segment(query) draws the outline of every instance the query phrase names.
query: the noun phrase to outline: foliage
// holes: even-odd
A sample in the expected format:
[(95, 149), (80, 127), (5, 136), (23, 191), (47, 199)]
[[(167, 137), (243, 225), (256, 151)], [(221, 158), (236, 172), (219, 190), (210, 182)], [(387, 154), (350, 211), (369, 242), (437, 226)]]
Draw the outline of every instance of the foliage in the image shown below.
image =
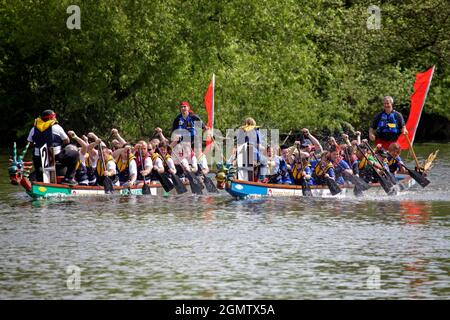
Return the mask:
[(66, 28), (67, 8), (73, 1), (41, 0), (16, 1), (0, 0), (0, 106), (8, 118), (0, 128), (3, 143), (25, 137), (35, 118), (44, 108), (56, 109), (65, 128), (82, 133), (94, 131), (107, 136), (107, 131), (113, 126), (122, 130), (127, 137), (148, 137), (156, 126), (169, 130), (180, 100), (188, 100), (199, 115), (204, 119), (203, 97), (212, 74), (216, 73), (215, 126), (223, 130), (239, 126), (245, 116), (253, 116), (260, 125), (286, 132), (293, 128), (308, 127), (312, 130), (338, 131), (350, 127), (366, 129), (373, 114), (379, 110), (384, 95), (393, 95), (397, 108), (407, 116), (414, 75), (436, 64), (436, 70), (426, 107), (427, 113), (435, 113), (450, 119), (449, 30), (449, 6), (442, 0), (381, 1), (381, 30), (369, 30), (366, 26), (369, 3), (361, 1), (230, 0), (226, 1), (193, 0), (189, 1), (163, 0), (141, 1), (84, 1), (78, 4), (81, 10), (81, 31)]

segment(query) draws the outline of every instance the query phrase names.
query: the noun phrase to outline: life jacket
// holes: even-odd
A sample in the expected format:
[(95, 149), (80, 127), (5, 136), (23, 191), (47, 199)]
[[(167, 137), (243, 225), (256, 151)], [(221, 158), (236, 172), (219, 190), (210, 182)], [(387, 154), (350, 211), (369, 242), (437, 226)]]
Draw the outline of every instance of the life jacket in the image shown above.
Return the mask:
[(386, 159), (388, 168), (391, 173), (395, 173), (396, 171), (400, 169), (400, 164), (399, 164), (401, 160), (400, 157), (395, 157), (395, 158), (390, 155), (388, 155), (388, 157)]
[(129, 167), (130, 161), (135, 160), (135, 156), (134, 155), (130, 153), (127, 160), (125, 163), (122, 160), (122, 155), (120, 155), (116, 162), (118, 173), (119, 180), (120, 182), (124, 182), (128, 181), (130, 177)]
[[(97, 178), (105, 176), (104, 175), (104, 173), (103, 164), (100, 157), (99, 158), (97, 161), (96, 168), (95, 174), (96, 172)], [(107, 163), (112, 160), (113, 162), (114, 160), (113, 158), (110, 154), (106, 160), (105, 158), (105, 166), (107, 166)], [(113, 177), (110, 176), (111, 180), (114, 180), (115, 176)]]
[(398, 126), (397, 120), (395, 116), (395, 112), (393, 110), (389, 115), (384, 112), (382, 112), (378, 125), (377, 130), (376, 128), (377, 133), (389, 133), (397, 135), (400, 132)]
[[(142, 154), (142, 159), (141, 158), (139, 152), (140, 151), (136, 151), (134, 157), (135, 155), (135, 159), (138, 171), (143, 170), (141, 169), (145, 167), (145, 161), (149, 156), (149, 154), (148, 153)], [(142, 160), (142, 162), (140, 161)]]
[(34, 124), (34, 133), (32, 138), (36, 148), (41, 148), (46, 143), (48, 148), (62, 146), (62, 139), (58, 135), (54, 135), (52, 131), (52, 126), (58, 123), (56, 119), (52, 119), (44, 122), (41, 118), (36, 118)]
[(299, 164), (294, 165), (293, 169), (292, 170), (292, 175), (294, 179), (294, 180), (299, 181), (303, 177), (302, 173), (306, 170), (307, 167), (311, 167), (310, 166), (309, 162), (306, 166), (304, 165), (300, 167), (302, 168), (298, 167), (301, 165)]
[(314, 173), (316, 177), (323, 177), (332, 167), (333, 169), (333, 164), (330, 162), (329, 161), (323, 169), (320, 162), (318, 162), (314, 170)]
[(75, 176), (75, 180), (80, 184), (83, 183), (88, 184), (88, 180), (89, 180), (87, 172), (87, 169), (84, 163), (80, 160), (78, 160), (76, 166)]
[(360, 171), (365, 170), (368, 165), (368, 163), (366, 157), (364, 157), (359, 161), (358, 166), (358, 168)]
[(180, 112), (177, 118), (178, 126), (176, 129), (184, 129), (189, 131), (192, 137), (193, 136), (196, 134), (194, 123), (196, 121), (191, 117), (192, 113), (189, 113), (185, 120)]

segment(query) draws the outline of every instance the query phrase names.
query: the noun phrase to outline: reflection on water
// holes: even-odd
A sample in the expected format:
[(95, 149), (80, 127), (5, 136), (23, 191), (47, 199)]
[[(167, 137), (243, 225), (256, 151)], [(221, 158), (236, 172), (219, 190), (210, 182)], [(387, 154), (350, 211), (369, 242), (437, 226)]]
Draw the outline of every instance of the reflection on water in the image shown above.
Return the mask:
[[(0, 298), (71, 298), (204, 299), (354, 299), (402, 299), (449, 298), (450, 198), (450, 148), (440, 145), (441, 153), (430, 178), (432, 184), (425, 189), (417, 188), (395, 197), (381, 194), (375, 197), (340, 199), (323, 199), (281, 198), (234, 200), (224, 193), (212, 196), (185, 195), (166, 198), (135, 196), (32, 201), (16, 187), (8, 185), (8, 179), (0, 178)], [(68, 266), (81, 267), (80, 290), (70, 290), (67, 286)], [(379, 276), (379, 287), (369, 287), (370, 276)], [(417, 154), (427, 154), (425, 147)]]

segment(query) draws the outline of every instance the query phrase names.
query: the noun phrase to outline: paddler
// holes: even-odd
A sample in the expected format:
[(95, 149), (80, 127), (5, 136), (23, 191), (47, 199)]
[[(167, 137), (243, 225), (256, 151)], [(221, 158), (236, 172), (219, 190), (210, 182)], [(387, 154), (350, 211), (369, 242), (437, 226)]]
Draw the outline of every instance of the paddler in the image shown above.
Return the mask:
[(56, 117), (56, 113), (52, 110), (44, 110), (41, 114), (35, 121), (33, 127), (30, 131), (27, 140), (34, 145), (33, 160), (37, 181), (43, 182), (43, 173), (40, 154), (40, 150), (46, 143), (49, 151), (53, 151), (53, 155), (58, 171), (65, 168), (66, 172), (62, 184), (73, 185), (77, 184), (76, 180), (74, 179), (76, 166), (79, 159), (79, 155), (78, 151), (72, 150), (66, 150), (62, 147), (70, 143), (69, 137), (58, 123)]
[(390, 144), (396, 142), (398, 138), (402, 134), (407, 134), (407, 130), (406, 128), (404, 119), (401, 113), (393, 109), (394, 99), (390, 96), (384, 96), (384, 110), (376, 115), (369, 130), (369, 139), (377, 144), (381, 144), (383, 148), (387, 150)]

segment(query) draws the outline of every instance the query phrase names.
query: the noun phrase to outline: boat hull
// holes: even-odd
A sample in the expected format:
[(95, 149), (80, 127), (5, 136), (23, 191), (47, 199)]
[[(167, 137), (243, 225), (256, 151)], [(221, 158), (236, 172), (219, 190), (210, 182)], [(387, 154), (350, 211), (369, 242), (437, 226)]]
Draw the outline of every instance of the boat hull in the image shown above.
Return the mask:
[[(227, 183), (225, 190), (235, 198), (258, 197), (303, 197), (302, 187), (295, 185), (268, 184), (264, 183), (246, 181), (234, 179)], [(327, 186), (311, 186), (311, 189), (313, 197), (341, 197), (354, 196), (353, 185), (348, 184), (341, 186), (342, 192), (337, 195), (332, 196)], [(399, 175), (397, 184), (395, 190), (398, 192), (406, 190), (413, 186), (416, 182), (411, 177), (403, 175)], [(372, 183), (370, 189), (363, 193), (368, 195), (385, 194), (380, 184), (378, 183)]]
[[(58, 184), (54, 184), (35, 182), (31, 184), (31, 189), (26, 191), (30, 196), (34, 198), (66, 197), (100, 196), (105, 196), (106, 194), (102, 186), (70, 186)], [(142, 195), (142, 184), (128, 188), (129, 187), (114, 187), (114, 194), (121, 195)], [(155, 196), (161, 196), (168, 195), (160, 184), (150, 184), (150, 195)], [(172, 190), (169, 194), (176, 194), (176, 190)], [(189, 192), (189, 186), (187, 186), (188, 190)]]

